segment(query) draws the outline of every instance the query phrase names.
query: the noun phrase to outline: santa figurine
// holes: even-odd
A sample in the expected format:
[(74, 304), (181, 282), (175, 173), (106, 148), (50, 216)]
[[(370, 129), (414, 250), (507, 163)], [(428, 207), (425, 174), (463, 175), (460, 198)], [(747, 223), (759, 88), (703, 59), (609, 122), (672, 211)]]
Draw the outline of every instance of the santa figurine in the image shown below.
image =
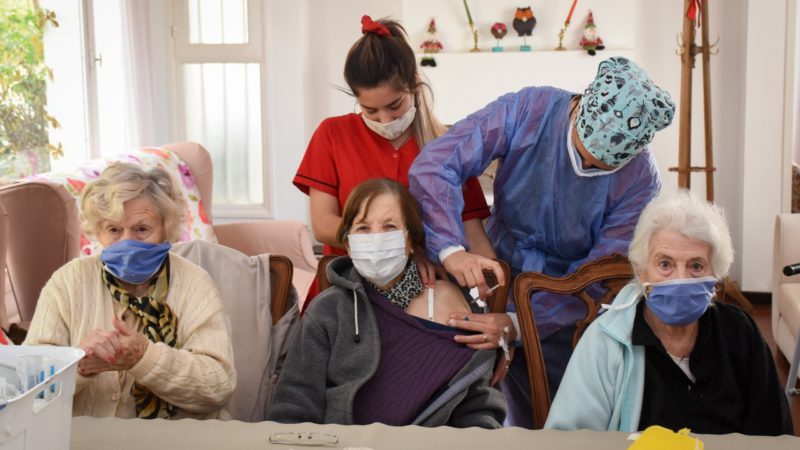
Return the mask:
[(590, 55), (594, 56), (597, 50), (602, 50), (605, 48), (602, 40), (597, 34), (596, 26), (593, 17), (592, 11), (590, 10), (586, 26), (582, 37), (580, 41), (580, 46), (587, 51)]
[(432, 17), (427, 32), (429, 37), (419, 46), (423, 51), (424, 55), (421, 60), (421, 65), (424, 66), (436, 67), (437, 63), (433, 55), (443, 49), (441, 42), (436, 37), (436, 26), (435, 21)]

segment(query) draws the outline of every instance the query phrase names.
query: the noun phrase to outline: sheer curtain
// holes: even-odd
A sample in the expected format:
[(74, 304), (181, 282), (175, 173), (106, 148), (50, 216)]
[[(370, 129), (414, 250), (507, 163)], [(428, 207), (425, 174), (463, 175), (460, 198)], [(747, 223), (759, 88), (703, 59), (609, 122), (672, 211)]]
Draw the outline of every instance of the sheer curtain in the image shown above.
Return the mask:
[[(217, 204), (238, 207), (260, 206), (264, 204), (262, 125), (262, 67), (263, 62), (260, 2), (244, 0), (175, 0), (169, 3), (158, 0), (94, 0), (95, 9), (104, 11), (102, 18), (95, 17), (95, 28), (104, 30), (105, 36), (97, 36), (100, 48), (106, 47), (102, 71), (107, 72), (100, 80), (100, 140), (104, 155), (127, 148), (161, 144), (180, 139), (193, 140), (201, 143), (210, 151), (214, 166), (214, 197)], [(165, 9), (174, 6), (176, 34), (174, 43)], [(121, 68), (116, 76), (111, 66)]]
[(120, 4), (121, 18), (122, 68), (124, 83), (124, 103), (126, 123), (125, 144), (126, 148), (165, 144), (171, 140), (169, 113), (170, 109), (169, 90), (165, 85), (168, 79), (170, 41), (165, 31), (167, 27), (163, 20), (163, 3), (158, 0), (118, 0)]

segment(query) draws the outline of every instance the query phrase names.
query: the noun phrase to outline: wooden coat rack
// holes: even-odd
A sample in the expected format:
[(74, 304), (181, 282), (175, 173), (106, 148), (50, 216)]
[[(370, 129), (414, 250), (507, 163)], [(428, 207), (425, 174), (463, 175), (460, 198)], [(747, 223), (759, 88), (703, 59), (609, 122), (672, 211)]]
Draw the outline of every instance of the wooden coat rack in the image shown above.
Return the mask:
[[(706, 172), (706, 193), (707, 201), (714, 202), (714, 173), (716, 169), (713, 164), (710, 68), (710, 55), (718, 53), (715, 49), (719, 39), (714, 44), (709, 43), (708, 0), (684, 0), (683, 11), (683, 32), (677, 36), (679, 49), (675, 52), (681, 56), (681, 86), (679, 120), (679, 143), (678, 166), (668, 169), (678, 173), (678, 188), (691, 189), (691, 173), (696, 172)], [(696, 54), (702, 54), (703, 68), (705, 166), (691, 166), (692, 85)], [(734, 281), (728, 277), (723, 280), (718, 297), (719, 301), (733, 303), (748, 312), (754, 308)], [(700, 27), (701, 37), (701, 46), (696, 44), (696, 27)]]
[[(681, 86), (679, 120), (679, 148), (678, 167), (669, 168), (670, 171), (678, 172), (678, 187), (687, 189), (691, 189), (691, 172), (706, 172), (706, 197), (709, 202), (714, 202), (714, 189), (713, 176), (716, 169), (713, 165), (713, 153), (712, 130), (710, 73), (710, 55), (718, 53), (714, 48), (719, 40), (713, 44), (709, 44), (708, 31), (708, 0), (684, 0), (684, 9), (683, 32), (678, 35), (679, 48), (676, 52), (681, 56)], [(692, 73), (695, 66), (695, 57), (698, 53), (702, 54), (703, 66), (704, 124), (705, 152), (705, 166), (691, 166)], [(699, 25), (701, 33), (701, 46), (695, 43), (696, 29)]]

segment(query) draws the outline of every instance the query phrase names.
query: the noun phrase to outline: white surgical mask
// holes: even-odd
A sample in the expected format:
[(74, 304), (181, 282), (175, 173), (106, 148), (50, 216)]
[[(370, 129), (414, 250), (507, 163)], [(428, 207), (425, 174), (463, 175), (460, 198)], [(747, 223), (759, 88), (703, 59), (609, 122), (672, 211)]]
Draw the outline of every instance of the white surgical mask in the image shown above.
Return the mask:
[(580, 177), (590, 177), (608, 175), (613, 173), (620, 169), (622, 166), (617, 167), (611, 170), (606, 170), (595, 167), (588, 168), (583, 168), (582, 163), (582, 158), (573, 142), (572, 137), (574, 126), (571, 121), (567, 135), (567, 149), (572, 167), (575, 174)]
[(400, 230), (390, 232), (363, 234), (348, 234), (349, 253), (354, 266), (360, 275), (379, 287), (383, 287), (402, 273), (407, 263), (405, 232)]
[(416, 108), (412, 105), (408, 111), (401, 116), (393, 121), (385, 124), (380, 122), (371, 120), (362, 114), (362, 118), (368, 128), (390, 141), (400, 137), (408, 128), (413, 122), (416, 112)]

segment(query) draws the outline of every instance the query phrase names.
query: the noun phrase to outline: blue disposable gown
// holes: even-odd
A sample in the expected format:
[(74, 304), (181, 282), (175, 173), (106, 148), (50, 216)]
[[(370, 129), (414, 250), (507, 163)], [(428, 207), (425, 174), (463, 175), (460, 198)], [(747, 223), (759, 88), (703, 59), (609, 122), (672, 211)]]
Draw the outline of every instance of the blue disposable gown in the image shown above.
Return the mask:
[[(660, 189), (660, 178), (655, 160), (648, 148), (616, 172), (594, 177), (578, 177), (572, 168), (567, 145), (570, 100), (575, 94), (551, 87), (530, 87), (504, 96), (459, 122), (444, 136), (428, 144), (414, 162), (409, 172), (410, 188), (423, 209), (428, 253), (435, 261), (440, 250), (455, 245), (467, 245), (460, 213), (463, 207), (462, 185), (468, 177), (480, 175), (493, 160), (500, 159), (494, 183), (494, 206), (487, 224), (487, 232), (499, 257), (509, 263), (514, 275), (522, 271), (535, 271), (554, 276), (563, 276), (572, 272), (587, 261), (615, 253), (626, 254), (640, 212)], [(534, 296), (532, 305), (540, 337), (544, 338), (579, 319), (586, 309), (578, 299), (554, 295)]]

